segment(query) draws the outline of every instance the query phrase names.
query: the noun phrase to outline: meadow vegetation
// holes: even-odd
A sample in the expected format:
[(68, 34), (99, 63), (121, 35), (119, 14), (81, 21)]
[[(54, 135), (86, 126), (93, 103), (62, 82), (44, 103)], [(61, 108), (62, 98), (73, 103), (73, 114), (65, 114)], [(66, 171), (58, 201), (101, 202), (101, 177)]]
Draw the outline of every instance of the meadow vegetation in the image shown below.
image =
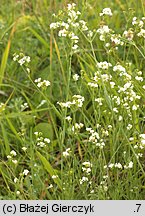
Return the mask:
[(83, 0), (79, 1), (55, 0), (1, 0), (0, 15), (0, 56), (1, 60), (0, 71), (0, 199), (75, 199), (100, 199), (104, 200), (133, 199), (145, 199), (145, 69), (145, 1), (121, 0)]

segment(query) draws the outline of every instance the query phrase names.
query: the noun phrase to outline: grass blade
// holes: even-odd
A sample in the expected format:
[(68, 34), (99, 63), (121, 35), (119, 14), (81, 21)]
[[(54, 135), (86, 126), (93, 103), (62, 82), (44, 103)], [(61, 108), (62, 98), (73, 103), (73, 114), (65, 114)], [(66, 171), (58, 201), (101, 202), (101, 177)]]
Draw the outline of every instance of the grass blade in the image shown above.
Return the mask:
[[(47, 161), (45, 157), (41, 155), (42, 154), (37, 151), (36, 153), (39, 158), (43, 164), (44, 167), (51, 176), (56, 175), (57, 171), (54, 169), (53, 168), (49, 162)], [(61, 189), (62, 190), (61, 182), (58, 176), (57, 178), (53, 179), (55, 183), (56, 183), (60, 190)]]

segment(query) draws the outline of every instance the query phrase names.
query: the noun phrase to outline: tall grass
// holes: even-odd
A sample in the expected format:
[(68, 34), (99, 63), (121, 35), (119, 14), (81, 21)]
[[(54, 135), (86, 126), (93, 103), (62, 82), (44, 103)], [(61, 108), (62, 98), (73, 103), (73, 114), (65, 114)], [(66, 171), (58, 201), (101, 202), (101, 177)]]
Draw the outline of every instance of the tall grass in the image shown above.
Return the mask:
[[(145, 36), (144, 29), (144, 1), (136, 1), (114, 0), (110, 2), (100, 0), (76, 1), (76, 6), (67, 1), (49, 1), (45, 0), (29, 1), (7, 1), (11, 7), (7, 7), (6, 1), (2, 0), (0, 23), (1, 68), (0, 73), (0, 183), (0, 199), (7, 199), (121, 199), (145, 199), (145, 122), (144, 112), (145, 90), (144, 63), (145, 57), (144, 50), (145, 46), (144, 41)], [(106, 11), (101, 14), (104, 8), (111, 8)]]

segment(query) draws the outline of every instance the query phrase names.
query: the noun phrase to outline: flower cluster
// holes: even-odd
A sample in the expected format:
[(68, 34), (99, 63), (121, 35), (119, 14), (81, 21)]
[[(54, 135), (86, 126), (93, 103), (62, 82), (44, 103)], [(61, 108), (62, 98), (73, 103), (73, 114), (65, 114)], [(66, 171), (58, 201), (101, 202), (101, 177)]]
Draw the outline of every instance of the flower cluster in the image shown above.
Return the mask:
[(43, 137), (41, 132), (34, 132), (34, 133), (36, 137), (36, 143), (37, 141), (36, 145), (42, 148), (46, 146), (46, 145), (50, 143), (50, 139), (49, 138), (45, 138)]
[(100, 16), (109, 15), (107, 16), (112, 16), (113, 15), (111, 9), (109, 8), (104, 8), (100, 14)]
[(72, 131), (76, 133), (79, 131), (80, 131), (81, 128), (83, 128), (84, 124), (80, 123), (75, 123), (74, 127), (73, 125), (72, 127)]
[(17, 154), (16, 151), (13, 150), (9, 153), (11, 154), (6, 157), (12, 161), (12, 163), (17, 164), (18, 161), (15, 159), (13, 158), (16, 157)]
[(63, 108), (69, 108), (73, 105), (74, 105), (79, 108), (83, 106), (83, 104), (84, 100), (85, 100), (83, 96), (79, 95), (73, 95), (72, 100), (73, 101), (61, 102), (57, 102), (57, 104), (58, 104)]
[(18, 54), (14, 53), (13, 56), (13, 61), (17, 61), (20, 65), (21, 66), (25, 64), (26, 65), (31, 61), (30, 56), (26, 56), (22, 53)]
[(92, 166), (92, 163), (88, 162), (90, 161), (86, 161), (81, 164), (83, 165), (82, 168), (83, 172), (84, 172), (88, 175), (90, 175)]
[(137, 35), (138, 37), (142, 37), (145, 38), (145, 31), (144, 27), (145, 17), (143, 17), (140, 19), (136, 18), (138, 17), (133, 17), (132, 24), (134, 26), (137, 28), (137, 33), (138, 31)]
[(63, 157), (67, 157), (70, 156), (71, 150), (72, 149), (68, 148), (62, 153)]
[(84, 184), (82, 183), (87, 182), (89, 181), (88, 177), (83, 176), (79, 181), (80, 181), (80, 184)]
[(112, 67), (112, 64), (106, 61), (102, 62), (98, 62), (97, 64), (97, 67), (100, 69), (106, 70), (110, 68), (108, 67)]
[(127, 164), (129, 165), (124, 165), (124, 167), (121, 163), (117, 162), (119, 163), (110, 163), (107, 167), (107, 165), (104, 166), (105, 170), (107, 168), (113, 169), (112, 168), (124, 169), (122, 168), (126, 169), (130, 169), (133, 168), (133, 162), (131, 161)]
[[(59, 29), (58, 36), (61, 37), (65, 37), (69, 38), (72, 42), (72, 48), (73, 50), (77, 50), (78, 48), (79, 37), (76, 34), (79, 28), (82, 31), (87, 31), (88, 29), (88, 28), (85, 21), (83, 20), (79, 20), (79, 16), (81, 15), (80, 11), (77, 11), (76, 8), (76, 4), (74, 3), (67, 5), (67, 8), (65, 13), (63, 11), (63, 18), (59, 16), (59, 21), (55, 22), (50, 24), (50, 29)], [(63, 20), (65, 16), (66, 13), (67, 20)]]
[(105, 40), (109, 33), (111, 33), (112, 30), (106, 25), (103, 25), (102, 27), (101, 25), (99, 29), (97, 29), (97, 33), (101, 36), (98, 38), (102, 41), (106, 41)]
[(25, 104), (21, 104), (21, 111), (23, 111), (29, 107), (27, 102), (23, 103)]
[[(99, 133), (95, 131), (91, 128), (86, 128), (86, 131), (89, 132), (89, 137), (88, 142), (89, 142), (93, 144), (94, 144), (101, 149), (103, 149), (105, 145), (105, 140), (104, 139), (100, 137)], [(104, 135), (107, 135), (108, 137), (108, 133), (103, 130), (102, 130), (104, 133)], [(101, 134), (103, 135), (103, 133)]]
[(36, 78), (34, 82), (37, 83), (37, 87), (40, 88), (44, 88), (50, 86), (50, 81), (46, 80), (41, 81), (43, 80), (40, 78), (37, 79)]
[[(91, 87), (96, 88), (100, 85), (98, 84), (104, 83), (106, 82), (107, 84), (110, 80), (111, 87), (114, 87), (115, 83), (113, 82), (111, 82), (112, 76), (111, 74), (105, 73), (102, 74), (101, 70), (100, 70), (96, 72), (95, 73), (93, 79), (92, 77), (92, 82), (88, 82), (88, 85)], [(112, 66), (111, 63), (105, 62), (99, 62), (97, 65), (98, 68), (99, 66), (99, 69), (105, 70), (110, 69), (108, 68)]]

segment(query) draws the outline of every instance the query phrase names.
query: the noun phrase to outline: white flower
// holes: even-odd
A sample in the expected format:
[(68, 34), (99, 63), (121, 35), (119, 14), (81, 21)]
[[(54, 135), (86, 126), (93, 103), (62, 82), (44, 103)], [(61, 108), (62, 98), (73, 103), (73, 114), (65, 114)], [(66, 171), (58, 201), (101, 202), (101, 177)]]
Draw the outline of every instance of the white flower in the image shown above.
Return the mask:
[(97, 31), (97, 33), (101, 34), (100, 35), (100, 39), (101, 41), (105, 41), (105, 35), (109, 33), (110, 31), (109, 27), (105, 25), (101, 26)]
[(124, 44), (121, 40), (121, 36), (120, 35), (112, 34), (111, 39), (112, 42), (116, 45), (123, 45)]
[(52, 175), (52, 179), (54, 179), (58, 178), (58, 175)]
[(51, 183), (47, 188), (49, 189), (53, 188), (53, 185)]
[(79, 46), (76, 44), (75, 43), (72, 47), (73, 50), (77, 50)]
[(95, 88), (99, 87), (98, 86), (98, 84), (97, 83), (89, 82), (88, 81), (88, 86)]
[(83, 183), (88, 181), (89, 179), (87, 177), (83, 176), (81, 180), (80, 178), (80, 184), (84, 184)]
[(51, 23), (50, 25), (50, 29), (55, 29), (59, 27), (60, 27), (60, 23), (58, 22), (54, 23)]
[(112, 66), (112, 64), (107, 62), (108, 61), (103, 61), (105, 62), (98, 62), (97, 64), (98, 68), (104, 69), (105, 70)]
[(69, 101), (67, 102), (57, 102), (57, 104), (58, 104), (63, 108), (70, 108), (72, 104), (75, 104)]
[(16, 164), (19, 162), (16, 160), (12, 160), (13, 163)]
[(19, 196), (20, 195), (20, 191), (17, 191), (16, 194), (17, 195)]
[(76, 81), (78, 81), (79, 77), (79, 75), (78, 74), (74, 74), (73, 76), (73, 80)]
[(50, 81), (46, 80), (43, 81), (43, 82), (45, 86), (49, 86), (50, 85)]
[(18, 178), (15, 177), (14, 179), (14, 183), (17, 183), (18, 179)]
[(89, 30), (87, 34), (88, 37), (91, 38), (93, 37), (93, 32)]
[(65, 119), (70, 122), (72, 119), (70, 116), (67, 116)]
[(44, 143), (45, 141), (48, 145), (50, 143), (50, 139), (46, 138), (44, 138)]
[(65, 151), (61, 154), (65, 157), (68, 157), (70, 154), (71, 153), (70, 148), (67, 148), (66, 151)]
[(98, 103), (101, 107), (103, 105), (102, 101), (105, 99), (101, 98), (97, 98), (96, 97), (95, 102), (99, 102)]
[(34, 132), (34, 135), (38, 136), (40, 134), (38, 132)]
[(141, 134), (138, 136), (142, 139), (145, 139), (145, 134)]
[(119, 65), (117, 65), (113, 67), (113, 71), (117, 71), (124, 72), (125, 74), (126, 70), (123, 66)]
[(118, 169), (122, 169), (122, 165), (119, 163), (115, 163), (115, 167), (120, 168)]
[(129, 141), (133, 141), (134, 139), (134, 137), (130, 137), (129, 140)]
[(133, 168), (133, 163), (134, 162), (130, 161), (128, 167), (129, 168)]
[(13, 56), (13, 61), (17, 61), (19, 57), (19, 55), (15, 54), (13, 54), (14, 58)]
[(92, 163), (88, 162), (90, 161), (86, 161), (82, 163), (83, 166), (88, 167), (92, 167)]
[(109, 168), (113, 168), (114, 166), (114, 164), (112, 163), (108, 165)]
[(13, 156), (16, 156), (18, 154), (13, 150), (9, 153)]
[(123, 36), (130, 41), (133, 39), (134, 33), (130, 28), (128, 31), (124, 31)]
[(75, 123), (75, 124), (72, 128), (73, 133), (75, 130), (79, 130), (85, 125), (81, 123)]
[(114, 112), (118, 113), (118, 110), (115, 106), (113, 109)]
[(9, 159), (13, 158), (9, 155), (6, 157)]
[(43, 147), (42, 148), (46, 146), (45, 142), (41, 141), (37, 143), (37, 146)]
[(132, 110), (137, 110), (139, 106), (140, 105), (133, 105), (132, 108)]
[(58, 34), (59, 37), (66, 37), (68, 33), (66, 29), (63, 29), (59, 31)]
[(129, 130), (133, 127), (131, 126), (133, 125), (129, 124), (128, 123), (127, 130)]
[(114, 88), (115, 84), (115, 82), (110, 82), (111, 89), (112, 88)]
[(134, 78), (138, 81), (142, 81), (141, 82), (143, 81), (143, 77), (139, 76), (137, 76)]
[(76, 6), (76, 4), (74, 3), (70, 4), (67, 4), (67, 9), (70, 10), (74, 10)]
[(43, 80), (42, 82), (41, 78), (38, 78), (37, 80), (36, 78), (34, 82), (37, 83), (38, 88), (45, 87), (51, 86), (50, 85), (50, 81), (46, 80)]
[(29, 172), (29, 170), (25, 169), (24, 168), (23, 175), (27, 176)]
[(102, 13), (100, 13), (100, 17), (101, 16), (105, 15), (112, 16), (112, 12), (110, 8), (104, 8), (102, 11)]

